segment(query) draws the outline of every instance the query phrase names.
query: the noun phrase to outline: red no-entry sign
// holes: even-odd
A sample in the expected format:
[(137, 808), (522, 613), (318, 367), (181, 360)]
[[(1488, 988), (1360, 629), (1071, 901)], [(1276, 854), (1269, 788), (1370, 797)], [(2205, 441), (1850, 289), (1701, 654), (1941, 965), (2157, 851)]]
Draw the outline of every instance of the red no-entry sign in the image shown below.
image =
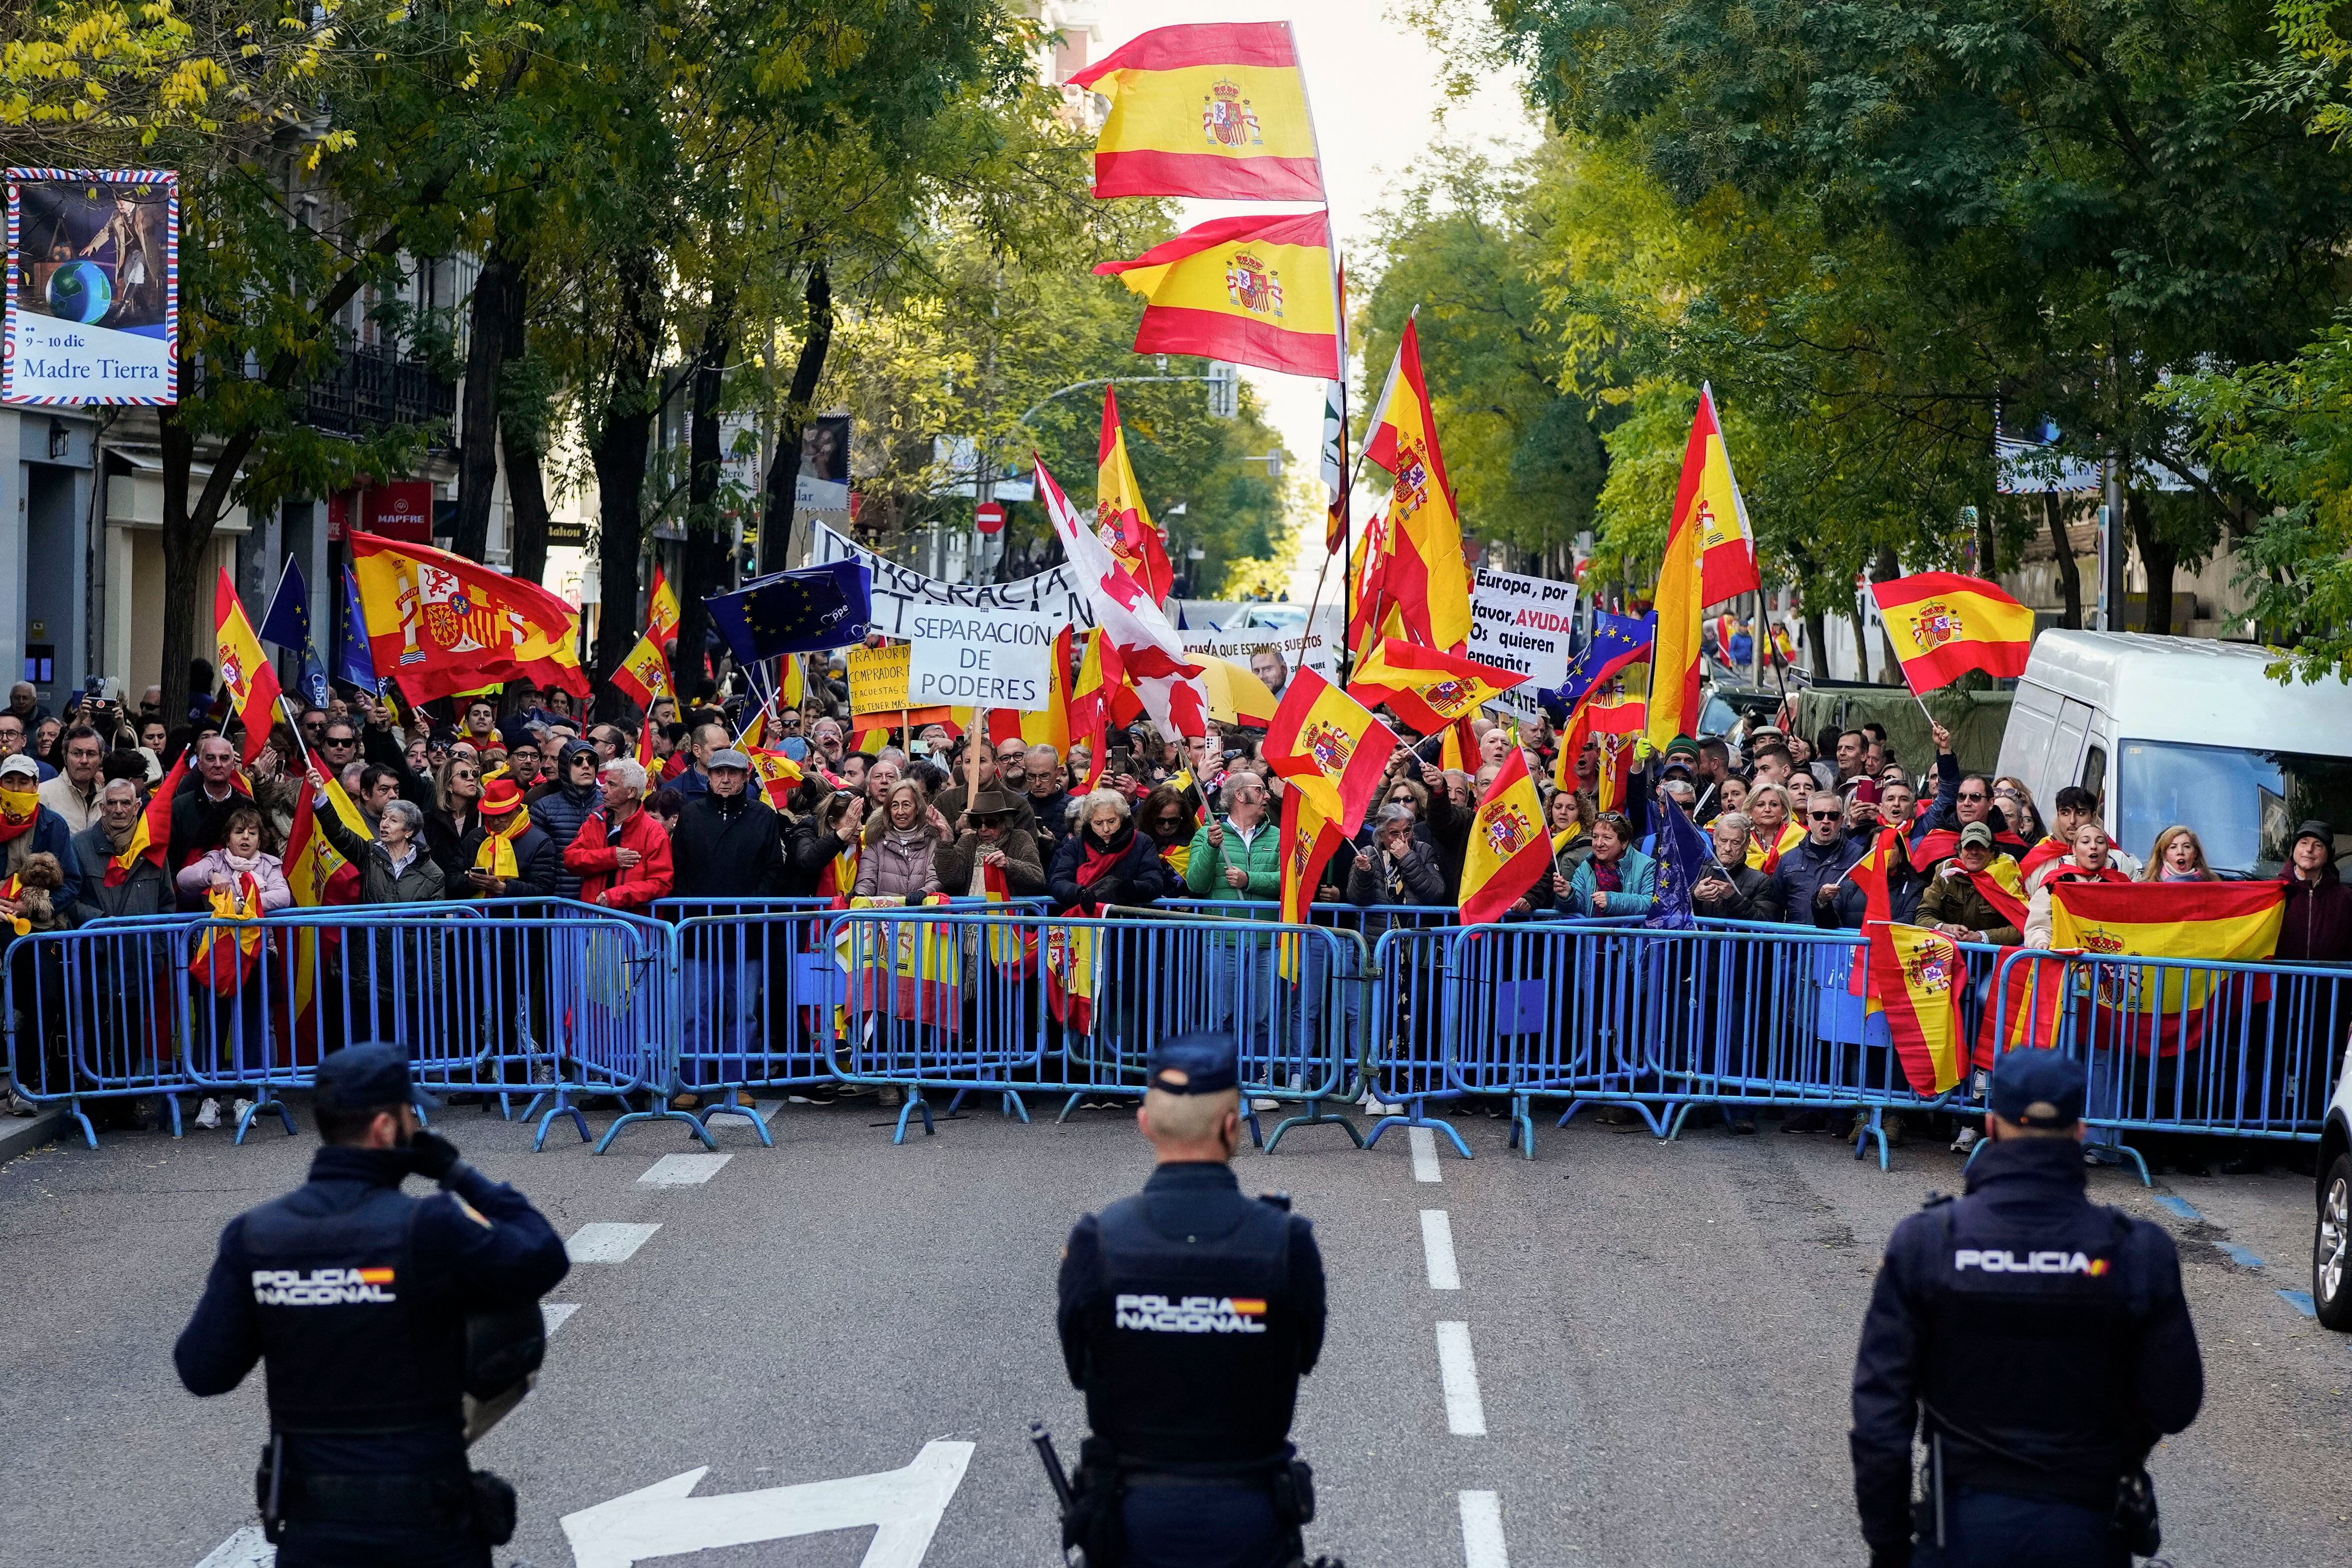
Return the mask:
[(990, 500), (978, 503), (975, 510), (975, 521), (980, 532), (992, 534), (1001, 531), (1004, 527), (1007, 514), (1004, 506), (999, 502)]

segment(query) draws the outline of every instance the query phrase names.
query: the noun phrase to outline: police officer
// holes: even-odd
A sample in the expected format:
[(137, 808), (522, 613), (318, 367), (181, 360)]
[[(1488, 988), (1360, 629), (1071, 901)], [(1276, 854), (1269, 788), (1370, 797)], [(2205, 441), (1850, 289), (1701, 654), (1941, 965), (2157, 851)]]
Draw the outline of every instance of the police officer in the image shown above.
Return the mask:
[[(512, 1489), (467, 1468), (463, 1410), (469, 1316), (532, 1306), (569, 1268), (563, 1242), (522, 1195), (465, 1164), (448, 1142), (419, 1129), (408, 1065), (399, 1047), (371, 1042), (335, 1052), (319, 1065), (314, 1102), (322, 1141), (305, 1186), (229, 1222), (201, 1300), (174, 1350), (179, 1376), (193, 1394), (214, 1396), (235, 1389), (257, 1360), (266, 1362), (271, 1435), (255, 1485), (280, 1568), (397, 1564), (404, 1568), (485, 1568), (512, 1529)], [(400, 1190), (412, 1173), (439, 1183), (441, 1193), (415, 1198)]]
[[(1864, 1326), (1854, 1375), (1851, 1442), (1860, 1516), (1874, 1568), (1937, 1564), (1948, 1568), (2120, 1568), (2157, 1549), (2154, 1498), (2142, 1465), (2157, 1441), (2190, 1425), (2202, 1403), (2203, 1369), (2171, 1239), (2163, 1229), (2086, 1200), (2084, 1154), (2084, 1070), (2055, 1051), (2024, 1050), (2003, 1055), (1991, 1079), (1987, 1131), (1991, 1140), (1968, 1169), (1966, 1197), (1936, 1199), (1894, 1230)], [(1913, 1504), (1914, 1426), (1927, 1450), (1923, 1501)]]
[(1300, 1527), (1313, 1516), (1311, 1474), (1287, 1441), (1299, 1377), (1313, 1369), (1322, 1345), (1326, 1312), (1324, 1271), (1310, 1222), (1289, 1214), (1286, 1196), (1243, 1197), (1229, 1163), (1241, 1139), (1236, 1040), (1198, 1032), (1164, 1039), (1150, 1054), (1138, 1125), (1155, 1150), (1157, 1166), (1140, 1194), (1079, 1220), (1069, 1237), (1059, 1277), (1058, 1329), (1071, 1380), (1086, 1395), (1092, 1435), (1084, 1445), (1066, 1543), (1086, 1546), (1089, 1568), (1283, 1568), (1302, 1557)]

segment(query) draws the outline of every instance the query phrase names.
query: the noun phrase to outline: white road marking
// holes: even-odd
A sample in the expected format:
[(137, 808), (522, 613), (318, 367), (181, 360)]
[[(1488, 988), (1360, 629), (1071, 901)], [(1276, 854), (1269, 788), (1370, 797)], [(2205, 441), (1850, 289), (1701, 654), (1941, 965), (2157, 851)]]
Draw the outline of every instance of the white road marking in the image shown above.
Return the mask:
[(579, 1303), (559, 1303), (542, 1301), (543, 1334), (551, 1336), (579, 1310)]
[(1437, 1290), (1459, 1290), (1461, 1287), (1448, 1215), (1445, 1210), (1423, 1209), (1420, 1215), (1429, 1287)]
[(657, 1159), (638, 1180), (638, 1185), (688, 1185), (707, 1183), (734, 1156), (731, 1152), (705, 1153), (671, 1153)]
[(879, 1526), (861, 1562), (861, 1568), (919, 1568), (948, 1504), (960, 1484), (975, 1446), (969, 1442), (934, 1440), (902, 1469), (818, 1482), (698, 1498), (690, 1495), (709, 1467), (699, 1468), (563, 1517), (561, 1523), (574, 1553), (575, 1568), (627, 1568), (640, 1561), (828, 1531)]
[(576, 1263), (625, 1261), (631, 1257), (660, 1228), (659, 1224), (598, 1222), (584, 1225), (566, 1242), (569, 1258)]
[(197, 1564), (197, 1568), (272, 1568), (275, 1563), (275, 1547), (267, 1541), (259, 1525), (249, 1525), (236, 1531)]
[(1450, 1433), (1462, 1436), (1486, 1436), (1486, 1428), (1467, 1322), (1441, 1321), (1434, 1325), (1444, 1404)]
[(1458, 1494), (1465, 1556), (1466, 1568), (1509, 1568), (1502, 1526), (1498, 1493), (1465, 1490)]
[(1423, 1127), (1410, 1127), (1406, 1129), (1415, 1181), (1427, 1184), (1442, 1183), (1442, 1172), (1437, 1157), (1433, 1131)]

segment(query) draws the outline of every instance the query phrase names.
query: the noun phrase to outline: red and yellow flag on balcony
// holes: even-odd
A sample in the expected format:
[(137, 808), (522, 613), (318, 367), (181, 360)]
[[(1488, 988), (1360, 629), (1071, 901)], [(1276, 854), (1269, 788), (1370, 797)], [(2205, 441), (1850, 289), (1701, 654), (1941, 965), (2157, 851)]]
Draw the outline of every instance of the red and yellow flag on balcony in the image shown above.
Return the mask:
[(225, 568), (218, 573), (215, 593), (216, 668), (234, 715), (243, 724), (243, 761), (249, 765), (266, 746), (278, 716), (280, 685), (274, 668), (265, 654), (242, 605), (229, 573)]
[(1868, 926), (1872, 990), (1883, 1003), (1895, 1052), (1913, 1091), (1924, 1095), (1941, 1094), (1958, 1083), (1966, 1065), (1958, 999), (1966, 973), (1955, 942), (1932, 929), (1900, 923)]
[(1261, 201), (1321, 202), (1324, 198), (1315, 135), (1289, 23), (1172, 25), (1143, 33), (1069, 79), (1109, 100), (1112, 107), (1097, 139), (1095, 196), (1173, 195)]
[(1349, 837), (1359, 830), (1399, 740), (1366, 706), (1304, 665), (1297, 670), (1282, 696), (1262, 749), (1268, 765)]
[(1464, 561), (1460, 521), (1439, 441), (1435, 417), (1418, 344), (1416, 321), (1408, 319), (1362, 454), (1367, 460), (1393, 476), (1384, 534), (1387, 557), (1381, 567), (1381, 597), (1398, 609), (1409, 641), (1458, 652), (1466, 642), (1471, 624), (1468, 574)]
[(1222, 218), (1201, 225), (1131, 260), (1102, 263), (1094, 270), (1116, 278), (1148, 301), (1134, 345), (1135, 352), (1193, 354), (1299, 375), (1331, 378), (1340, 375), (1334, 260), (1326, 212), (1297, 215)]
[(1099, 435), (1097, 514), (1097, 531), (1105, 544), (1156, 605), (1165, 602), (1172, 587), (1172, 573), (1162, 536), (1149, 515), (1128, 454), (1114, 387), (1107, 385)]
[(1948, 686), (1969, 669), (1981, 669), (1997, 678), (2023, 674), (2036, 630), (2033, 612), (1990, 581), (1948, 573), (1921, 573), (1872, 584), (1887, 637), (1916, 695)]
[(1348, 693), (1369, 705), (1385, 702), (1401, 720), (1423, 735), (1433, 734), (1475, 713), (1484, 704), (1528, 679), (1526, 676), (1453, 654), (1388, 637), (1357, 668)]

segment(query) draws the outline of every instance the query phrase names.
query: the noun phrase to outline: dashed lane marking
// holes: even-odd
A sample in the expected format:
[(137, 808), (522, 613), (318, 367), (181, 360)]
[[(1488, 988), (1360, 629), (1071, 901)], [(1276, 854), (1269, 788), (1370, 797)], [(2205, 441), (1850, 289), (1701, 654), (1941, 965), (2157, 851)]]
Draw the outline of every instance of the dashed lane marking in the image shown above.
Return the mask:
[(2241, 1267), (2258, 1270), (2265, 1268), (2265, 1261), (2251, 1249), (2242, 1245), (2229, 1242), (2216, 1242), (2215, 1247)]
[(567, 1321), (579, 1309), (579, 1303), (541, 1301), (543, 1334), (551, 1336)]
[(1468, 1324), (1463, 1321), (1441, 1321), (1434, 1325), (1444, 1406), (1450, 1433), (1461, 1436), (1486, 1436), (1486, 1429)]
[(1423, 1127), (1410, 1127), (1406, 1129), (1414, 1180), (1426, 1184), (1440, 1184), (1443, 1179), (1432, 1130)]
[(1486, 1490), (1465, 1490), (1458, 1494), (1465, 1568), (1509, 1568), (1501, 1520), (1498, 1493)]
[(1420, 1215), (1429, 1288), (1437, 1290), (1458, 1290), (1461, 1286), (1447, 1211), (1424, 1208)]
[(2315, 1304), (2312, 1295), (2309, 1291), (2292, 1289), (2279, 1289), (2276, 1294), (2304, 1316), (2315, 1319)]
[(628, 1260), (660, 1227), (659, 1223), (641, 1224), (609, 1222), (595, 1222), (584, 1225), (566, 1243), (569, 1257), (573, 1263), (618, 1262)]
[(638, 1185), (677, 1186), (706, 1184), (735, 1156), (730, 1152), (710, 1153), (681, 1153), (666, 1154), (654, 1163), (638, 1179)]
[(2155, 1196), (2155, 1202), (2178, 1217), (2193, 1223), (2201, 1221), (2203, 1215), (2185, 1200), (2167, 1194)]

